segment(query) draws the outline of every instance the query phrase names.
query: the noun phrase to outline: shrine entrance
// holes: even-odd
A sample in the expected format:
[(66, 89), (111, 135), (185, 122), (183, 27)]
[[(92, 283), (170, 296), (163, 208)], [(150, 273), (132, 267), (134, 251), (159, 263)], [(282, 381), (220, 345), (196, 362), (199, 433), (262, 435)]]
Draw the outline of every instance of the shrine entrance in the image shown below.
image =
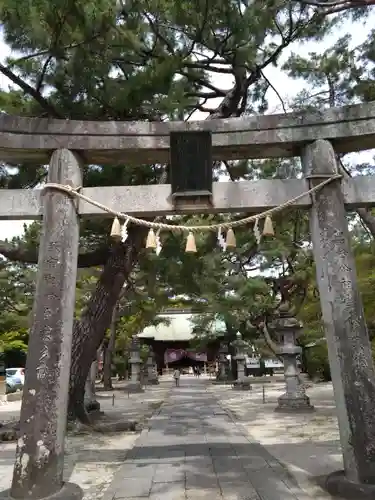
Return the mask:
[(207, 353), (197, 353), (193, 351), (189, 350), (179, 349), (166, 349), (164, 356), (164, 360), (166, 368), (170, 368), (174, 369), (177, 368), (187, 370), (195, 366), (200, 368), (201, 372), (203, 370), (207, 361)]
[[(20, 118), (0, 114), (0, 141), (1, 161), (25, 165), (29, 159), (49, 164), (47, 184), (42, 189), (0, 190), (0, 220), (44, 219), (39, 249), (38, 274), (26, 368), (28, 373), (25, 383), (20, 421), (20, 440), (17, 448), (11, 495), (14, 499), (81, 498), (83, 493), (77, 486), (63, 482), (64, 453), (79, 239), (79, 220), (83, 217), (114, 217), (111, 233), (117, 244), (126, 244), (128, 224), (136, 224), (148, 229), (147, 247), (161, 253), (161, 231), (177, 231), (186, 235), (186, 252), (197, 253), (195, 235), (201, 231), (215, 231), (222, 250), (236, 247), (234, 229), (241, 225), (251, 225), (257, 241), (262, 237), (260, 224), (265, 235), (273, 235), (271, 215), (288, 207), (309, 210), (311, 235), (324, 325), (336, 401), (345, 472), (331, 475), (327, 484), (332, 491), (368, 491), (368, 499), (375, 490), (375, 375), (346, 217), (346, 210), (375, 206), (375, 176), (359, 176), (353, 179), (343, 178), (336, 159), (338, 154), (372, 148), (375, 143), (375, 102), (341, 108), (279, 115), (268, 115), (198, 122), (91, 122), (34, 118)], [(213, 161), (224, 160), (300, 157), (305, 178), (230, 182), (212, 182)], [(136, 186), (81, 188), (84, 164), (115, 165), (125, 159), (128, 165), (150, 164), (170, 165), (170, 183)], [(151, 221), (155, 217), (175, 214), (226, 213), (247, 213), (243, 219), (204, 226), (174, 226), (165, 222)]]

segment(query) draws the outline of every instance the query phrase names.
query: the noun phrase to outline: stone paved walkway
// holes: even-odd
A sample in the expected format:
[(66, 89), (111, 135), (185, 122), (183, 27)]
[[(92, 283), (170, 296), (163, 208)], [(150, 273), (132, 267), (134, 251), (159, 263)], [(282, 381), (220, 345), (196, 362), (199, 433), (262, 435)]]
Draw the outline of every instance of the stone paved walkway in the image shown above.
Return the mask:
[(104, 496), (105, 500), (125, 499), (140, 500), (146, 498), (153, 500), (298, 500), (310, 500), (280, 463), (260, 445), (251, 441), (245, 436), (241, 427), (237, 425), (221, 407), (213, 395), (206, 390), (207, 380), (198, 380), (188, 376), (182, 376), (180, 388), (174, 388), (168, 400), (161, 408), (160, 412), (151, 419), (148, 429), (144, 430), (123, 464), (115, 475), (113, 481)]

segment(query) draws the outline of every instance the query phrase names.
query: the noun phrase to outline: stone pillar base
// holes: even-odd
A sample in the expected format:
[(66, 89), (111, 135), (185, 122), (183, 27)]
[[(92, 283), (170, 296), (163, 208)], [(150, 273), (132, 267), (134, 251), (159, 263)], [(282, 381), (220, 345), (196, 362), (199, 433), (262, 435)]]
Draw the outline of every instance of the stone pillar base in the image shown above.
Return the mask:
[(315, 411), (315, 407), (310, 404), (310, 400), (308, 396), (304, 395), (294, 397), (284, 394), (278, 398), (278, 405), (275, 409), (275, 412), (294, 413), (299, 413), (310, 412)]
[[(75, 483), (65, 482), (62, 487), (61, 490), (52, 495), (47, 496), (42, 498), (44, 500), (81, 500), (83, 497), (83, 492), (81, 488)], [(11, 495), (11, 489), (1, 492), (0, 493), (0, 500), (16, 500)]]
[(229, 378), (228, 374), (225, 370), (225, 372), (219, 372), (215, 378), (216, 380), (221, 381), (227, 381)]
[(143, 393), (144, 391), (144, 390), (140, 382), (130, 382), (126, 387), (126, 391), (130, 393)]
[(337, 471), (327, 476), (324, 487), (331, 495), (352, 500), (373, 500), (375, 497), (375, 484), (356, 483), (346, 478), (344, 471)]

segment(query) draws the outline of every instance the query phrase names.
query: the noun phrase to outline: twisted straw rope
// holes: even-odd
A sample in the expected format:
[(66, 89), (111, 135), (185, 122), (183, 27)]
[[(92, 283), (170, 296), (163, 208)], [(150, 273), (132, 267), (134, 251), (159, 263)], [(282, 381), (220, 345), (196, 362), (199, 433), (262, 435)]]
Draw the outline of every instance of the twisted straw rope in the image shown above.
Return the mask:
[(42, 189), (54, 189), (74, 196), (118, 218), (141, 226), (145, 226), (153, 229), (175, 231), (186, 231), (190, 232), (201, 231), (215, 231), (221, 228), (227, 230), (231, 228), (238, 227), (274, 214), (293, 204), (300, 199), (317, 191), (333, 181), (341, 178), (341, 174), (334, 174), (315, 186), (280, 205), (256, 215), (253, 215), (239, 220), (208, 225), (194, 226), (177, 225), (155, 222), (147, 221), (112, 209), (80, 193), (78, 188), (74, 188), (68, 185), (64, 185), (56, 183), (47, 183)]

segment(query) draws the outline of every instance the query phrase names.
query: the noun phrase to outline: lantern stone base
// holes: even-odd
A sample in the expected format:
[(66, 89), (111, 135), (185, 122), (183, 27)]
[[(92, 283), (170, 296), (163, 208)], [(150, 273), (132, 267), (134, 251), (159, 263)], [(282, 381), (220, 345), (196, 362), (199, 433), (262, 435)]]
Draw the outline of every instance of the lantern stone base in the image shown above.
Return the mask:
[(275, 412), (286, 413), (302, 413), (315, 411), (314, 405), (311, 405), (309, 397), (306, 395), (292, 396), (294, 395), (284, 394), (278, 398), (278, 405), (275, 409)]
[(330, 474), (326, 477), (324, 488), (333, 496), (339, 496), (337, 497), (353, 500), (373, 500), (375, 497), (375, 484), (371, 484), (357, 483), (352, 481), (347, 478), (344, 471), (337, 471)]
[(230, 373), (229, 373), (226, 371), (220, 371), (212, 382), (212, 383), (217, 384), (227, 384), (225, 383), (233, 382), (233, 378)]
[[(83, 491), (76, 483), (65, 482), (60, 490), (54, 494), (43, 497), (43, 500), (81, 500), (83, 497)], [(13, 500), (14, 497), (11, 496), (11, 489), (0, 492), (0, 500)], [(26, 496), (23, 498), (27, 498)]]
[(126, 391), (130, 393), (143, 393), (144, 391), (144, 390), (140, 382), (130, 382), (126, 387)]
[(233, 382), (232, 388), (235, 390), (241, 390), (243, 391), (252, 389), (250, 382), (250, 380), (244, 379), (240, 380), (237, 380)]
[(99, 402), (96, 400), (90, 400), (92, 401), (85, 402), (85, 408), (87, 412), (91, 414), (91, 413), (95, 412), (100, 411), (101, 406)]

